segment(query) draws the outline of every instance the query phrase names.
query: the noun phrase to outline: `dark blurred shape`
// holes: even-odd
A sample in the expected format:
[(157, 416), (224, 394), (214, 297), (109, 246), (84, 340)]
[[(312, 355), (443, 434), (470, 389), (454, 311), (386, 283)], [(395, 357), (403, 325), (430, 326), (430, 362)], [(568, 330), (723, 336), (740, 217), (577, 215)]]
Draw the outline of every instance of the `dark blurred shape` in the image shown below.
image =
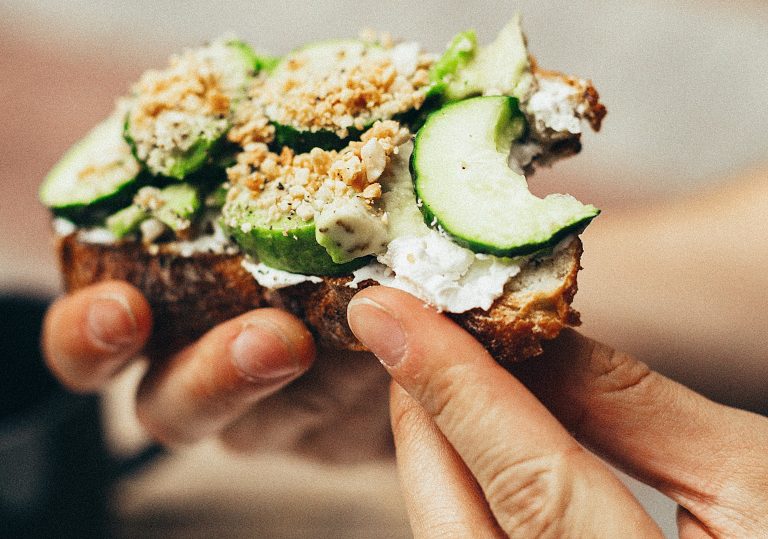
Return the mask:
[(110, 473), (101, 430), (97, 397), (74, 395), (61, 388), (45, 367), (39, 349), (40, 326), (48, 301), (35, 298), (12, 296), (0, 296), (0, 537), (97, 537), (105, 535), (106, 495)]

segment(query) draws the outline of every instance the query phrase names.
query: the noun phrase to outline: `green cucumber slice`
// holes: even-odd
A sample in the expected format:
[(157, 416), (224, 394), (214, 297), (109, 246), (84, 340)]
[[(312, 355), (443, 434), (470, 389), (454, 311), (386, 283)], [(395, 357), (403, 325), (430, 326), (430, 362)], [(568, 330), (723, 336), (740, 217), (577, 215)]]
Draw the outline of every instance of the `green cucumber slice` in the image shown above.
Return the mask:
[(477, 252), (509, 257), (532, 253), (554, 245), (566, 235), (587, 225), (600, 211), (593, 206), (581, 203), (569, 195), (553, 194), (541, 199), (529, 192), (525, 178), (509, 169), (507, 160), (511, 143), (523, 133), (525, 126), (515, 98), (496, 96), (472, 98), (449, 105), (432, 114), (417, 135), (411, 161), (416, 193), (422, 204), (422, 212), (428, 225), (438, 225), (459, 243)]
[(39, 200), (56, 214), (69, 218), (79, 224), (93, 221), (129, 202), (138, 187), (141, 170), (140, 164), (134, 158), (128, 145), (121, 136), (122, 118), (118, 115), (114, 115), (95, 127), (79, 142), (69, 150), (47, 175), (39, 191)]
[(306, 76), (322, 76), (333, 70), (340, 61), (340, 55), (352, 62), (358, 60), (372, 48), (379, 48), (375, 45), (355, 39), (330, 39), (317, 42), (310, 43), (298, 48), (281, 58), (271, 73), (272, 77), (281, 78), (289, 75), (299, 70), (303, 71)]
[(445, 53), (434, 65), (431, 74), (434, 82), (442, 92), (446, 101), (460, 100), (475, 95), (508, 95), (523, 99), (527, 94), (533, 82), (527, 48), (520, 21), (520, 16), (516, 15), (499, 33), (494, 41), (487, 46), (478, 48), (474, 31), (466, 31), (455, 36)]
[(295, 153), (306, 153), (317, 147), (323, 150), (340, 150), (346, 147), (351, 140), (359, 139), (361, 134), (365, 130), (358, 130), (352, 127), (348, 128), (349, 136), (342, 138), (332, 131), (323, 129), (315, 131), (305, 130), (298, 129), (289, 125), (285, 125), (272, 121), (270, 122), (275, 128), (275, 138), (273, 143), (277, 149), (287, 146), (292, 149)]
[(137, 231), (142, 222), (150, 217), (150, 213), (142, 208), (135, 205), (131, 205), (107, 217), (105, 224), (108, 230), (110, 230), (117, 239), (121, 239), (128, 235)]
[(451, 79), (473, 59), (477, 51), (477, 38), (474, 30), (467, 30), (456, 35), (449, 44), (444, 52), (441, 56), (433, 65), (430, 71), (430, 78), (433, 83), (440, 83)]
[(368, 257), (359, 258), (343, 264), (335, 263), (325, 248), (316, 242), (316, 227), (314, 221), (304, 221), (296, 216), (284, 218), (270, 223), (265, 211), (250, 206), (245, 202), (236, 199), (224, 206), (222, 225), (244, 252), (270, 267), (290, 272), (311, 275), (347, 275), (370, 261)]
[[(352, 39), (334, 39), (308, 44), (293, 51), (281, 59), (271, 72), (270, 78), (278, 81), (299, 72), (306, 78), (324, 77), (338, 67), (342, 57), (347, 61), (351, 62), (361, 59), (371, 48), (377, 48), (375, 45)], [(362, 132), (373, 124), (373, 119), (362, 131), (353, 127), (348, 128), (349, 136), (341, 138), (334, 131), (324, 129), (312, 130), (285, 124), (270, 120), (275, 129), (274, 145), (278, 148), (288, 146), (297, 153), (305, 153), (316, 147), (325, 150), (341, 150), (352, 140), (359, 138)]]
[(162, 203), (158, 208), (152, 211), (152, 215), (172, 230), (177, 233), (188, 230), (191, 227), (193, 219), (201, 207), (201, 199), (199, 191), (191, 185), (186, 183), (171, 184), (159, 191), (159, 198)]
[[(367, 56), (384, 54), (386, 50), (377, 44), (350, 39), (340, 39), (323, 41), (306, 45), (283, 57), (271, 73), (270, 77), (276, 84), (296, 73), (309, 79), (322, 79), (346, 64), (352, 65)], [(297, 153), (305, 153), (316, 147), (325, 150), (340, 150), (347, 146), (350, 141), (356, 140), (378, 120), (393, 119), (410, 126), (419, 126), (424, 118), (424, 112), (440, 101), (432, 98), (441, 92), (434, 92), (431, 88), (427, 99), (419, 110), (411, 109), (386, 117), (368, 119), (361, 130), (352, 126), (347, 128), (348, 136), (340, 138), (333, 130), (323, 129), (305, 129), (300, 126), (283, 124), (270, 118), (272, 124), (275, 128), (274, 146), (278, 149), (287, 145)]]
[(279, 57), (258, 53), (247, 43), (238, 39), (231, 39), (225, 44), (240, 54), (246, 67), (252, 70), (254, 75), (263, 70), (270, 73), (280, 61)]
[[(185, 111), (166, 110), (151, 120), (150, 127), (139, 132), (131, 122), (131, 113), (126, 116), (124, 128), (124, 138), (130, 145), (134, 154), (153, 175), (183, 180), (213, 161), (224, 140), (230, 125), (225, 115), (196, 114)], [(207, 62), (216, 73), (221, 90), (230, 100), (230, 113), (246, 96), (246, 91), (256, 72), (262, 68), (262, 60), (247, 43), (236, 39), (221, 39), (187, 53), (198, 61)], [(158, 142), (159, 133), (164, 133), (162, 142)]]
[(106, 227), (119, 239), (137, 231), (142, 222), (150, 218), (155, 218), (173, 231), (177, 235), (184, 236), (190, 229), (197, 214), (202, 206), (200, 192), (196, 187), (186, 183), (170, 184), (161, 190), (155, 187), (145, 187), (139, 191), (133, 204), (107, 217), (105, 221)]

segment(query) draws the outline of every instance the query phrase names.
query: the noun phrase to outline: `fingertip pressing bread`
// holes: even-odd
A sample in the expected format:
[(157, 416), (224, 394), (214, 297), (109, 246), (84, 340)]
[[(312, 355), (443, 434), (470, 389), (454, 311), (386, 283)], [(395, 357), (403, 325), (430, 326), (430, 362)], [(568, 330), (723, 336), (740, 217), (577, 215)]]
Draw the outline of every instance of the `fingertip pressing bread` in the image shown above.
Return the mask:
[[(323, 347), (344, 350), (364, 350), (347, 325), (346, 310), (348, 303), (359, 289), (378, 284), (371, 280), (361, 283), (356, 290), (346, 285), (352, 277), (326, 277), (319, 283), (306, 283), (274, 290), (262, 288), (241, 265), (243, 255), (199, 252), (187, 257), (174, 250), (172, 243), (152, 254), (142, 243), (130, 241), (112, 244), (87, 243), (73, 234), (57, 237), (57, 251), (66, 290), (72, 291), (102, 280), (119, 279), (133, 284), (147, 297), (153, 309), (154, 330), (147, 348), (148, 355), (161, 357), (166, 353), (189, 344), (217, 324), (254, 308), (272, 306), (287, 309), (306, 323)], [(548, 257), (531, 260), (518, 275), (508, 282), (503, 295), (486, 311), (476, 309), (449, 316), (478, 339), (500, 363), (511, 363), (541, 353), (541, 341), (556, 337), (564, 326), (579, 324), (579, 314), (570, 307), (576, 288), (582, 245), (577, 237)]]

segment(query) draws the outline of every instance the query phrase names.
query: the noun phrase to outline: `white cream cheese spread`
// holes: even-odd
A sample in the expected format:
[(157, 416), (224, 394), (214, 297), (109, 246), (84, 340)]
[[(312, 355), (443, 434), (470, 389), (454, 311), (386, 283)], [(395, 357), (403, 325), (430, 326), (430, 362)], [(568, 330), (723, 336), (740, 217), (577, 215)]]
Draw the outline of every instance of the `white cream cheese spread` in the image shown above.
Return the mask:
[(241, 263), (242, 267), (254, 277), (260, 286), (273, 290), (291, 286), (306, 282), (318, 283), (323, 281), (321, 277), (292, 273), (272, 268), (262, 263), (257, 262), (252, 259), (245, 257)]

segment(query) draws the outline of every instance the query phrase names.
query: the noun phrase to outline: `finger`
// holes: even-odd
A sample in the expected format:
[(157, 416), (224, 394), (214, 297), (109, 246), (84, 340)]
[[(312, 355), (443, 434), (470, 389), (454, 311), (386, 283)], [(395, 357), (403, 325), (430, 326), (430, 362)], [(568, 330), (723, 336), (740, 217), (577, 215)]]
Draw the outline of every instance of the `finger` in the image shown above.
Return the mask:
[(93, 285), (60, 298), (50, 307), (43, 322), (42, 345), (47, 364), (63, 384), (75, 391), (85, 392), (97, 390), (118, 370), (141, 350), (149, 335), (152, 324), (151, 308), (140, 292), (129, 284), (118, 281), (109, 281)]
[(400, 291), (377, 287), (364, 290), (349, 303), (348, 318), (354, 334), (377, 355), (392, 376), (428, 413), (478, 481), (497, 521), (505, 532), (514, 536), (560, 535), (579, 530), (576, 535), (626, 536), (629, 523), (632, 532), (644, 537), (660, 535), (658, 528), (615, 476), (593, 456), (583, 450), (533, 395), (494, 361), (476, 340), (449, 319), (423, 306), (422, 302)]
[(715, 535), (713, 531), (708, 530), (700, 521), (687, 510), (681, 506), (678, 506), (676, 517), (678, 529), (678, 535), (680, 539), (709, 539), (720, 535)]
[(512, 369), (553, 412), (583, 443), (635, 476), (661, 490), (709, 525), (719, 521), (719, 526), (736, 525), (744, 528), (714, 528), (715, 532), (727, 535), (749, 535), (759, 529), (768, 529), (765, 512), (749, 509), (768, 506), (768, 464), (764, 456), (768, 450), (768, 425), (763, 417), (717, 404), (675, 382), (660, 375), (634, 359), (571, 331), (564, 331), (558, 340), (549, 344), (543, 357)]
[(252, 311), (218, 326), (165, 363), (154, 365), (140, 386), (137, 402), (137, 412), (140, 420), (154, 438), (168, 445), (190, 443), (220, 430), (240, 416), (256, 401), (280, 389), (307, 369), (314, 358), (314, 344), (310, 334), (300, 321), (288, 313), (274, 308)]
[(393, 382), (390, 393), (390, 413), (396, 449), (397, 464), (403, 493), (412, 531), (415, 538), (449, 537), (506, 537), (491, 512), (476, 481), (459, 456), (424, 410), (397, 384)]

